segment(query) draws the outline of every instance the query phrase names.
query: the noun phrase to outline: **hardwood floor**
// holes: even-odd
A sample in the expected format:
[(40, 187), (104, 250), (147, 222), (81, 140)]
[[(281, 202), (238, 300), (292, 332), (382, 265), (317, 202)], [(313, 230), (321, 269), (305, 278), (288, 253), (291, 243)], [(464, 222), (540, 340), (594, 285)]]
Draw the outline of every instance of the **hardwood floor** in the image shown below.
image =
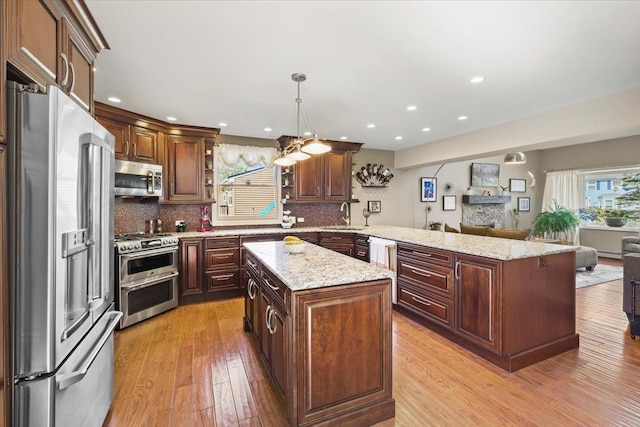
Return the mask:
[[(623, 281), (617, 280), (577, 290), (577, 326), (580, 337), (580, 347), (511, 374), (496, 367), (399, 314), (394, 312), (393, 392), (396, 403), (396, 418), (377, 424), (382, 427), (395, 426), (563, 426), (567, 425), (608, 426), (640, 425), (640, 339), (631, 340), (626, 317), (621, 308)], [(115, 399), (104, 426), (285, 426), (284, 412), (259, 357), (251, 335), (242, 330), (243, 303), (242, 298), (181, 307), (116, 333), (116, 360)], [(620, 261), (602, 259), (601, 263), (620, 265)]]

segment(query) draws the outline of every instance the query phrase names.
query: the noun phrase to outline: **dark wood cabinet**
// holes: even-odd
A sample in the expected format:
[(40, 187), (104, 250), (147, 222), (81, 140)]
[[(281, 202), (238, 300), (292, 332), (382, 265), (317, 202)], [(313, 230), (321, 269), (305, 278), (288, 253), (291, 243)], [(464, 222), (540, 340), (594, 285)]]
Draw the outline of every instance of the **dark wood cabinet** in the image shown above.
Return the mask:
[[(221, 294), (225, 296), (239, 296), (241, 293), (241, 285), (239, 264), (240, 258), (239, 239), (236, 235), (232, 237), (214, 237), (205, 239), (205, 276), (206, 292)], [(228, 295), (230, 291), (233, 295)]]
[(500, 272), (501, 274), (500, 262), (472, 256), (457, 254), (456, 259), (457, 286), (456, 295), (456, 311), (457, 315), (456, 332), (469, 340), (490, 350), (500, 352), (501, 348), (500, 329), (502, 322), (501, 315), (502, 311), (500, 295), (501, 281)]
[(206, 156), (205, 151), (206, 147), (213, 147), (213, 143), (219, 132), (219, 129), (209, 129), (184, 126), (180, 127), (167, 127), (166, 142), (166, 152), (164, 165), (165, 189), (164, 203), (201, 203), (213, 199), (213, 191), (209, 194), (206, 190), (207, 186), (205, 180)]
[(356, 258), (361, 260), (365, 262), (370, 262), (369, 239), (369, 235), (365, 235), (355, 234), (355, 242), (353, 256)]
[[(309, 159), (300, 161), (288, 169), (292, 171), (293, 177), (282, 175), (289, 180), (288, 186), (283, 185), (282, 192), (282, 198), (292, 203), (343, 202), (351, 201), (352, 178), (351, 174), (352, 162), (352, 153), (359, 150), (362, 144), (337, 141), (325, 141), (333, 148), (330, 152), (320, 155), (312, 155)], [(278, 139), (282, 147), (286, 145), (292, 137), (288, 136), (282, 136)]]
[(77, 2), (61, 0), (35, 0), (31, 1), (7, 0), (4, 5), (7, 14), (8, 30), (8, 45), (7, 60), (19, 74), (43, 87), (49, 84), (56, 85), (67, 93), (88, 111), (93, 111), (93, 91), (94, 79), (93, 66), (98, 53), (108, 46), (83, 2)]
[(323, 232), (319, 232), (319, 245), (328, 249), (350, 256), (354, 256), (354, 233)]
[[(250, 323), (257, 329), (256, 338), (261, 356), (276, 388), (282, 396), (290, 425), (370, 425), (393, 416), (395, 404), (391, 396), (391, 308), (389, 279), (293, 292), (252, 254), (248, 253), (246, 260), (251, 280), (257, 275), (263, 280), (258, 281), (259, 309), (257, 313), (252, 311), (256, 302), (245, 304), (245, 329)], [(367, 363), (362, 363), (362, 354), (367, 354)], [(251, 299), (252, 292), (246, 298)]]
[(179, 299), (181, 303), (185, 297), (203, 294), (202, 277), (203, 279), (203, 250), (204, 244), (203, 239), (199, 238), (194, 239), (188, 239), (180, 240), (180, 259), (179, 284), (180, 292)]
[(161, 154), (164, 137), (164, 126), (162, 122), (101, 103), (95, 103), (96, 119), (111, 133), (115, 136), (114, 150), (116, 159), (134, 161), (144, 163), (161, 164)]

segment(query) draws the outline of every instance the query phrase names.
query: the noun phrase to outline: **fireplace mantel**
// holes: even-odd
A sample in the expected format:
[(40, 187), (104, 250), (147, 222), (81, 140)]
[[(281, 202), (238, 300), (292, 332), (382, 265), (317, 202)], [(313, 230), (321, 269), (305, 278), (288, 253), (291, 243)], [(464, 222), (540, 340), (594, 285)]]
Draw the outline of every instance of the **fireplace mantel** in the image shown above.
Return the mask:
[(511, 196), (507, 195), (497, 196), (485, 196), (477, 195), (479, 196), (467, 195), (462, 195), (462, 202), (465, 204), (505, 204), (511, 202)]

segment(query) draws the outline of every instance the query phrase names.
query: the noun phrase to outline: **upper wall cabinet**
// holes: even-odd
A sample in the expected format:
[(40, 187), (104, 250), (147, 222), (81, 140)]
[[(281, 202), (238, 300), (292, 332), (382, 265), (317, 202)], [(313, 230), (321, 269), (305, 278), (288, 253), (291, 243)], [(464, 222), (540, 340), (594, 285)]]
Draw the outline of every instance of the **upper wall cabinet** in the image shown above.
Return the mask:
[(115, 136), (115, 159), (128, 160), (145, 163), (162, 164), (161, 152), (164, 135), (165, 123), (157, 120), (139, 115), (104, 104), (96, 103), (95, 108), (96, 119), (111, 133)]
[[(294, 203), (339, 202), (350, 202), (352, 183), (351, 175), (352, 165), (352, 153), (359, 150), (363, 144), (338, 141), (325, 141), (333, 148), (330, 152), (320, 155), (312, 155), (309, 159), (300, 161), (293, 166), (293, 176), (292, 180), (293, 194), (289, 194), (288, 188), (284, 189), (283, 197), (289, 196), (287, 201)], [(293, 137), (283, 136), (278, 139), (282, 147)]]
[(205, 179), (205, 147), (211, 147), (220, 130), (213, 128), (209, 129), (203, 128), (180, 126), (171, 126), (167, 128), (164, 168), (165, 187), (164, 203), (175, 203), (179, 204), (192, 203), (201, 203), (209, 200), (205, 190), (206, 186)]
[(7, 39), (7, 60), (19, 74), (43, 87), (50, 84), (59, 86), (88, 111), (93, 111), (93, 65), (98, 53), (108, 46), (95, 23), (90, 13), (83, 2), (63, 0), (6, 0), (3, 4), (7, 19), (8, 27), (5, 31)]

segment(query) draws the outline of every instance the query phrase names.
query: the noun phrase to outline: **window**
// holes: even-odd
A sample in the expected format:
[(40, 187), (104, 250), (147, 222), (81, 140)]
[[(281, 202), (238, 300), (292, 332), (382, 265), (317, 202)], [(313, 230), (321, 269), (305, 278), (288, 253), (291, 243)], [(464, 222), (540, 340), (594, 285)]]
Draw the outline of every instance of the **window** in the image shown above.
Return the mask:
[[(625, 202), (619, 198), (626, 194), (630, 194), (630, 188), (627, 184), (626, 190), (623, 180), (625, 176), (640, 174), (640, 167), (633, 167), (628, 168), (613, 169), (598, 171), (589, 171), (583, 172), (584, 184), (584, 208), (595, 208), (592, 214), (586, 213), (584, 215), (583, 220), (594, 222), (603, 222), (602, 217), (602, 213), (597, 213), (601, 209), (610, 209), (636, 211), (640, 211), (640, 201)], [(629, 221), (633, 223), (636, 221)]]
[(272, 163), (276, 153), (275, 148), (265, 147), (243, 146), (231, 144), (221, 144), (216, 152), (215, 160), (216, 178), (216, 199), (217, 203), (213, 205), (214, 219), (218, 225), (228, 225), (275, 224), (280, 222), (281, 212), (281, 207), (277, 190), (279, 186), (277, 166)]

